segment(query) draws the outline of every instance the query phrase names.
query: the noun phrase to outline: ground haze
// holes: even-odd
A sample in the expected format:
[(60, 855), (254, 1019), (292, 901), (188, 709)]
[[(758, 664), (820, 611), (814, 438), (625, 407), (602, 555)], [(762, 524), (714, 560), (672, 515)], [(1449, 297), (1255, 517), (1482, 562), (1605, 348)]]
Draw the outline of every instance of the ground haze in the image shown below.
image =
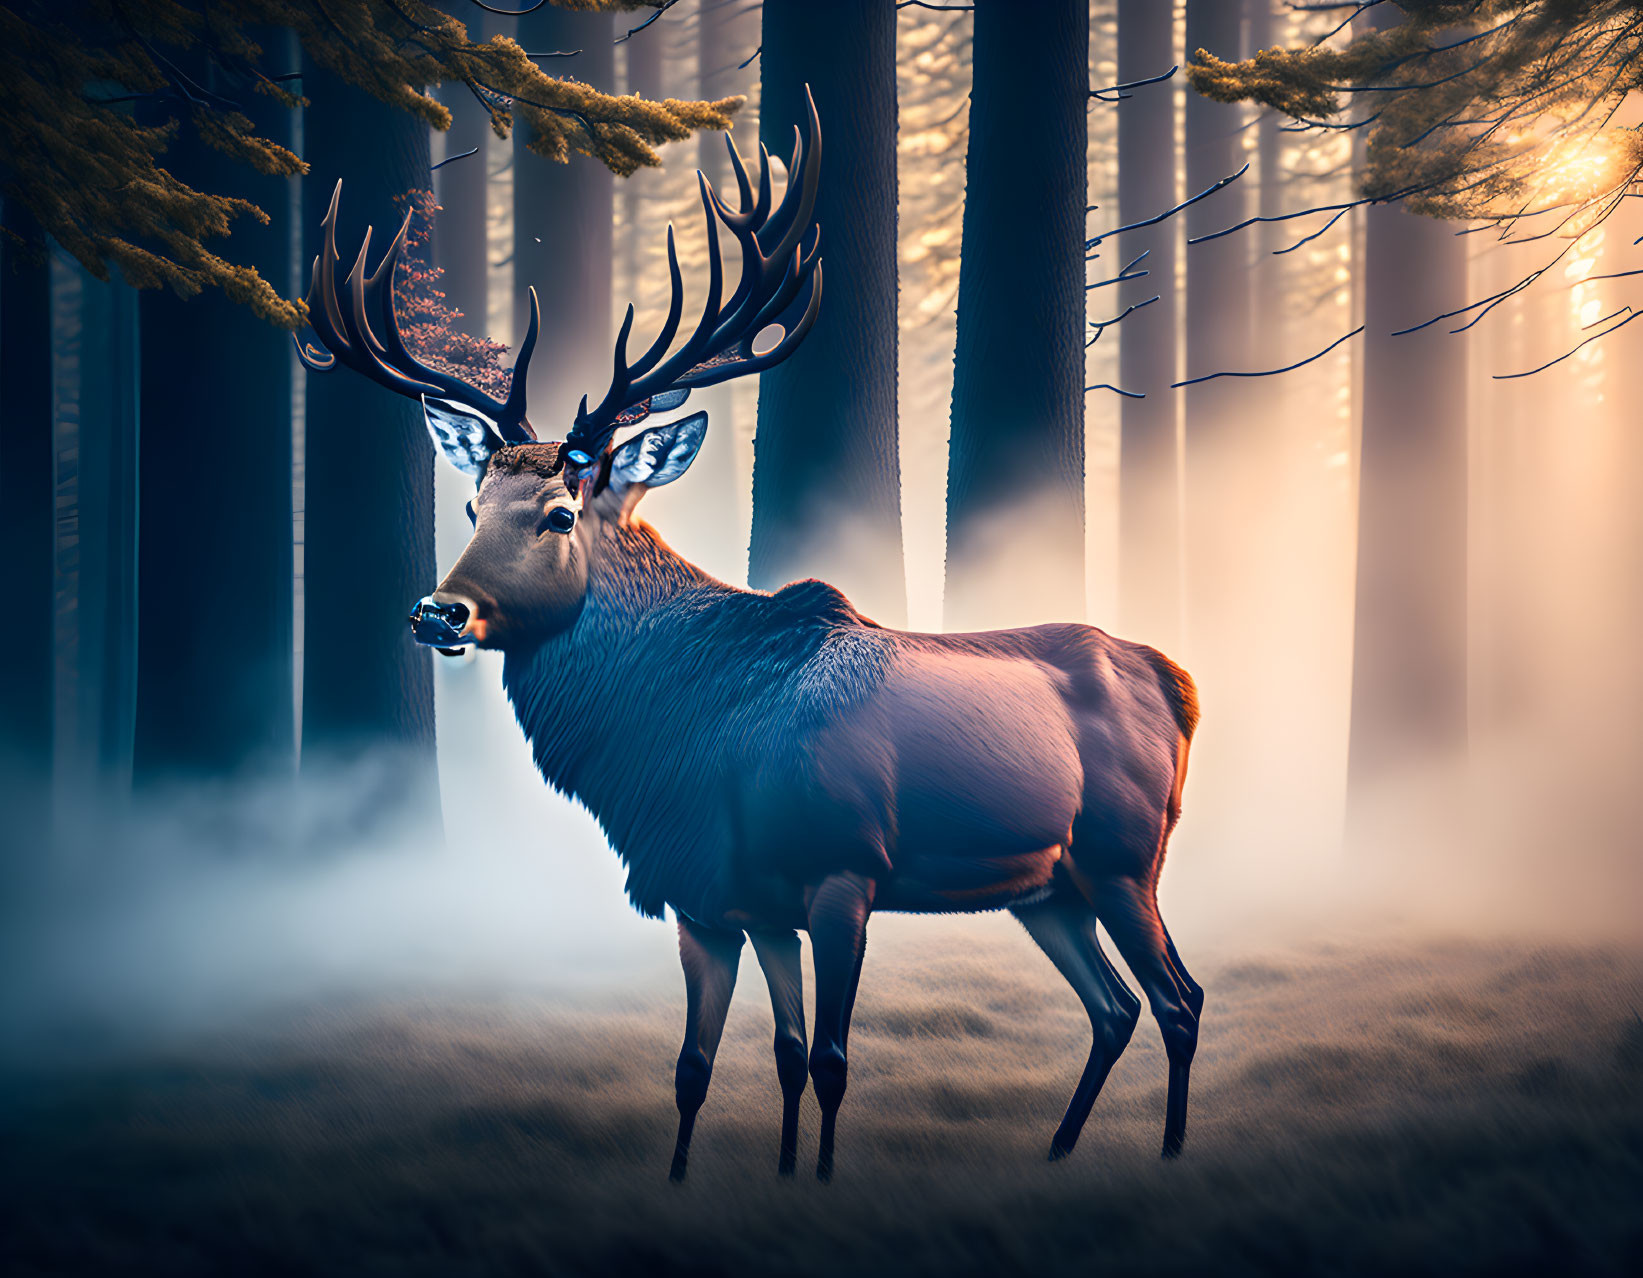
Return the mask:
[(568, 992), (480, 987), (290, 1003), (280, 1012), (117, 1042), (57, 1025), (7, 1065), (0, 1122), (8, 1273), (879, 1273), (1632, 1273), (1643, 1250), (1643, 953), (1627, 944), (1420, 938), (1391, 930), (1204, 955), (1193, 966), (1209, 992), (1184, 1159), (1160, 1163), (1166, 1063), (1149, 1017), (1110, 1080), (1072, 1159), (1050, 1166), (1043, 1156), (1088, 1048), (1087, 1022), (1071, 994), (1016, 926), (998, 917), (968, 920), (876, 919), (858, 1004), (836, 1182), (819, 1187), (809, 1174), (819, 1119), (807, 1095), (797, 1181), (775, 1177), (779, 1098), (769, 1053), (771, 1017), (749, 953), (684, 1187), (665, 1182), (673, 1132), (671, 1076), (682, 1016), (677, 978), (652, 961), (621, 981)]

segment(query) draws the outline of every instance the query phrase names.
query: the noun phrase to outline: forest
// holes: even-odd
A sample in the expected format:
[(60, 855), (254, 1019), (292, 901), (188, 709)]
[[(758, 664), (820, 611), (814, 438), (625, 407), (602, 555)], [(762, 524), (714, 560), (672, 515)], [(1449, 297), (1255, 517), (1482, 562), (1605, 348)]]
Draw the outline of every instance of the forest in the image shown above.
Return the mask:
[[(1643, 176), (1643, 11), (1625, 0), (836, 0), (72, 0), (6, 0), (0, 22), (0, 523), (11, 634), (1, 688), (0, 1179), (15, 1272), (672, 1271), (1152, 1272), (1622, 1272), (1643, 1238), (1643, 937), (1643, 670), (1626, 659), (1643, 619), (1643, 436), (1636, 431)], [(827, 1202), (785, 1195), (764, 1161), (776, 1098), (760, 999), (733, 1011), (689, 1187), (667, 1194), (678, 973), (673, 928), (636, 917), (595, 820), (542, 783), (502, 687), (500, 653), (420, 648), (405, 621), (468, 544), (473, 480), (438, 462), (417, 406), (344, 371), (315, 372), (308, 304), (335, 188), (343, 270), (363, 242), (368, 270), (410, 217), (392, 297), (419, 357), (502, 395), (540, 298), (528, 390), (537, 435), (558, 440), (605, 385), (628, 303), (643, 343), (665, 325), (675, 244), (689, 317), (707, 285), (701, 186), (736, 192), (729, 140), (780, 191), (809, 88), (826, 139), (817, 215), (827, 285), (816, 324), (790, 360), (692, 396), (710, 426), (688, 478), (647, 496), (642, 515), (676, 551), (723, 581), (764, 591), (820, 577), (883, 626), (954, 633), (1075, 620), (1160, 649), (1193, 674), (1204, 712), (1160, 897), (1209, 994), (1193, 1120), (1203, 1138), (1178, 1170), (1154, 1165), (1164, 1052), (1145, 1020), (1069, 1169), (1040, 1163), (1089, 1030), (1079, 1006), (1007, 917), (875, 918), (839, 1181)]]

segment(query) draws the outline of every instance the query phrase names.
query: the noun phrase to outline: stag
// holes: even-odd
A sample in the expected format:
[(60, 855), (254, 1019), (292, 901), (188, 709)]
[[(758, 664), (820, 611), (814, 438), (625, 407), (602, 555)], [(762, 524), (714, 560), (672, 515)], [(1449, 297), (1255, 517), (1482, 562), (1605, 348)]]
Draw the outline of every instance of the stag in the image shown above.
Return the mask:
[[(1102, 923), (1147, 996), (1169, 1058), (1163, 1155), (1180, 1153), (1203, 993), (1182, 964), (1158, 911), (1155, 887), (1178, 814), (1197, 705), (1191, 678), (1158, 651), (1077, 623), (973, 634), (917, 634), (876, 625), (829, 584), (805, 580), (768, 593), (728, 586), (679, 556), (634, 511), (647, 490), (683, 476), (705, 437), (705, 413), (654, 425), (616, 445), (617, 431), (682, 404), (691, 390), (768, 369), (789, 356), (816, 320), (823, 286), (814, 213), (822, 148), (813, 103), (803, 137), (796, 128), (786, 190), (774, 209), (765, 149), (756, 192), (733, 142), (728, 145), (740, 199), (732, 210), (699, 174), (710, 269), (700, 320), (674, 350), (685, 297), (671, 226), (667, 240), (672, 302), (658, 337), (630, 360), (631, 305), (616, 340), (611, 385), (593, 409), (585, 399), (564, 440), (539, 443), (525, 413), (526, 368), (538, 333), (537, 295), (506, 398), (494, 398), (414, 357), (400, 336), (391, 286), (406, 226), (369, 275), (366, 240), (340, 288), (333, 196), (307, 306), (322, 348), (298, 344), (310, 368), (349, 367), (424, 405), (427, 426), (445, 458), (476, 481), (472, 538), (447, 577), (410, 612), (413, 639), (450, 654), (471, 645), (504, 653), (503, 682), (544, 779), (591, 810), (626, 866), (630, 901), (646, 917), (675, 913), (686, 989), (686, 1030), (675, 1073), (679, 1127), (670, 1176), (682, 1179), (747, 938), (762, 966), (775, 1012), (775, 1058), (783, 1105), (778, 1171), (794, 1172), (799, 1104), (809, 1075), (822, 1110), (817, 1176), (832, 1176), (836, 1118), (846, 1090), (848, 1033), (871, 911), (1013, 913), (1076, 992), (1091, 1019), (1094, 1043), (1049, 1155), (1068, 1155), (1140, 1015), (1140, 1004), (1105, 955), (1095, 927)], [(807, 1044), (798, 931), (810, 933), (815, 976), (814, 1036)], [(740, 281), (725, 299), (718, 224), (740, 247)]]

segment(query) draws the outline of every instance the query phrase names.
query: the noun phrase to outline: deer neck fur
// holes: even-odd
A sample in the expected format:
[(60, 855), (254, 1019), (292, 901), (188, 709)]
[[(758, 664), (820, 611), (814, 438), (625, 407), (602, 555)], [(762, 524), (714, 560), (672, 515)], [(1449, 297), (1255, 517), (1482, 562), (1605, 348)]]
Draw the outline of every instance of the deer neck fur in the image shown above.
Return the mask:
[(720, 582), (672, 550), (647, 524), (634, 520), (606, 522), (597, 535), (584, 603), (576, 622), (532, 651), (506, 654), (503, 682), (542, 775), (551, 786), (588, 806), (629, 868), (628, 894), (641, 912), (660, 916), (664, 901), (678, 905), (679, 887), (667, 892), (661, 885), (683, 877), (697, 879), (683, 893), (699, 898), (711, 893), (711, 874), (680, 874), (679, 858), (678, 837), (711, 821), (701, 790), (707, 778), (668, 774), (657, 735), (680, 695), (691, 696), (689, 665), (676, 650), (677, 632), (695, 615), (746, 592)]
[(839, 592), (819, 582), (798, 583), (772, 595), (727, 586), (676, 554), (648, 526), (635, 522), (601, 529), (583, 610), (571, 627), (532, 650), (507, 653), (503, 682), (544, 779), (588, 807), (627, 866), (629, 898), (642, 913), (660, 917), (666, 904), (697, 919), (715, 918), (726, 908), (735, 876), (737, 794), (756, 777), (760, 786), (799, 784), (810, 765), (806, 744), (810, 734), (874, 693), (884, 674), (896, 634), (862, 620)]

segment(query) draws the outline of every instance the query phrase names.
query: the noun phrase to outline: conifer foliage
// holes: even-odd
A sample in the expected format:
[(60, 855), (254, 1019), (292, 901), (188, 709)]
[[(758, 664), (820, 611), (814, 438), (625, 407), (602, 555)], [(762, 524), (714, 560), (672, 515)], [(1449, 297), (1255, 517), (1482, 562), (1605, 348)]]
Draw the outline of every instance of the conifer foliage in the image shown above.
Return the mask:
[[(573, 150), (594, 157), (619, 176), (658, 162), (655, 145), (688, 138), (695, 129), (727, 129), (739, 99), (710, 103), (611, 96), (571, 78), (548, 75), (533, 58), (560, 51), (528, 50), (505, 36), (473, 43), (462, 20), (419, 0), (213, 0), (208, 5), (166, 0), (18, 0), (0, 9), (0, 192), (8, 210), (22, 209), (97, 278), (108, 279), (112, 267), (137, 288), (169, 287), (183, 297), (216, 288), (279, 327), (295, 330), (304, 322), (304, 309), (232, 254), (206, 245), (226, 238), (239, 217), (266, 223), (268, 212), (240, 196), (194, 189), (167, 170), (163, 155), (182, 127), (194, 127), (206, 143), (264, 174), (294, 175), (305, 171), (300, 157), (258, 132), (245, 109), (256, 94), (290, 107), (303, 105), (299, 69), (279, 64), (249, 32), (291, 29), (314, 64), (443, 131), (451, 114), (430, 92), (438, 84), (462, 86), (484, 105), (495, 133), (507, 137), (518, 114), (531, 126), (530, 150), (562, 163)], [(639, 0), (555, 0), (561, 7), (587, 9), (656, 8)], [(132, 107), (143, 102), (169, 105), (174, 118), (158, 124), (139, 124)], [(211, 74), (198, 78), (181, 69), (204, 59)]]
[[(1361, 34), (1342, 47), (1271, 48), (1236, 63), (1200, 49), (1188, 71), (1191, 87), (1216, 101), (1255, 101), (1321, 127), (1357, 103), (1360, 126), (1369, 128), (1363, 194), (1377, 201), (1403, 200), (1410, 211), (1443, 218), (1511, 221), (1556, 209), (1559, 227), (1578, 233), (1608, 214), (1643, 169), (1643, 133), (1610, 124), (1623, 98), (1643, 85), (1643, 11), (1634, 0), (1399, 0), (1402, 20)], [(1337, 6), (1345, 23), (1390, 0), (1361, 0)]]

